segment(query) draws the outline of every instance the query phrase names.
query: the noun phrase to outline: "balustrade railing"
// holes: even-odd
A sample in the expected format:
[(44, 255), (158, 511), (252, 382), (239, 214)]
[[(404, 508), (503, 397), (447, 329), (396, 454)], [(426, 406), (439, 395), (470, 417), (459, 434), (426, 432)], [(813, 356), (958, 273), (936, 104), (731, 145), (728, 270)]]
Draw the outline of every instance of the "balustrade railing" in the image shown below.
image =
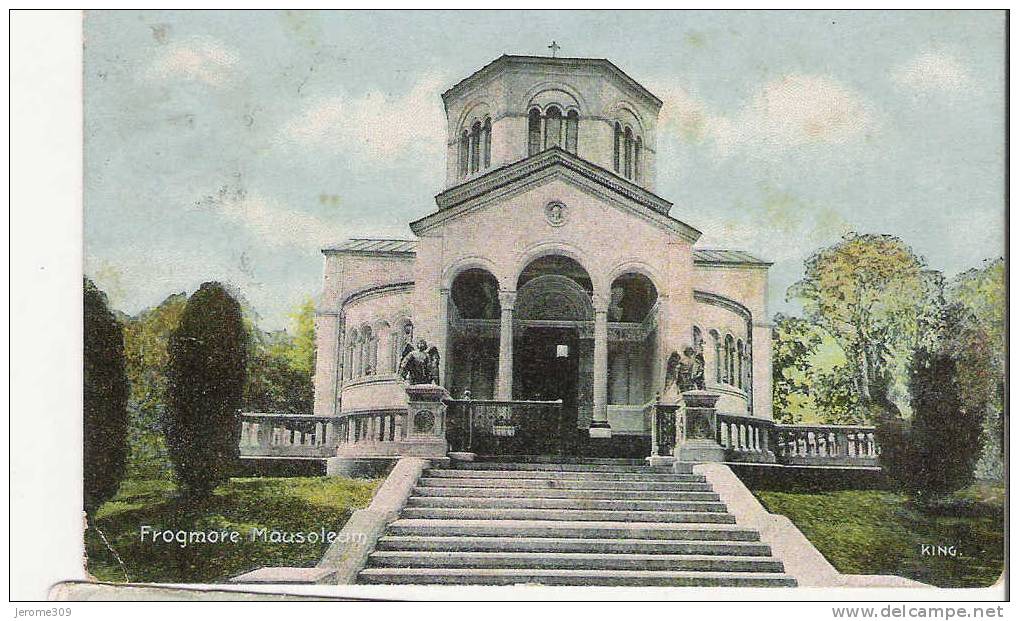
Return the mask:
[(874, 427), (866, 426), (804, 425), (776, 425), (774, 429), (776, 456), (782, 463), (801, 465), (878, 465), (879, 446), (876, 441)]
[[(727, 461), (753, 463), (776, 463), (788, 465), (841, 467), (850, 466), (878, 466), (879, 447), (873, 426), (851, 425), (794, 425), (778, 424), (771, 420), (729, 414), (715, 413), (716, 442), (724, 448)], [(652, 436), (651, 456), (675, 456), (676, 446), (682, 443), (687, 424), (682, 419), (684, 410), (679, 405), (651, 402), (644, 409), (650, 420)]]
[(326, 457), (335, 453), (337, 428), (340, 418), (323, 416), (261, 413), (242, 413), (239, 443), (240, 455), (244, 457)]
[(451, 452), (471, 452), (481, 454), (527, 454), (562, 454), (564, 440), (561, 420), (562, 400), (546, 401), (474, 400), (468, 396), (462, 399), (447, 399), (446, 436)]
[(338, 444), (352, 444), (378, 442), (391, 442), (402, 438), (406, 417), (406, 411), (374, 411), (348, 414), (338, 419)]
[(774, 430), (774, 421), (743, 416), (721, 414), (717, 414), (717, 441), (727, 451), (727, 457), (735, 461), (745, 461), (769, 463), (775, 461), (775, 456), (770, 449), (772, 434)]

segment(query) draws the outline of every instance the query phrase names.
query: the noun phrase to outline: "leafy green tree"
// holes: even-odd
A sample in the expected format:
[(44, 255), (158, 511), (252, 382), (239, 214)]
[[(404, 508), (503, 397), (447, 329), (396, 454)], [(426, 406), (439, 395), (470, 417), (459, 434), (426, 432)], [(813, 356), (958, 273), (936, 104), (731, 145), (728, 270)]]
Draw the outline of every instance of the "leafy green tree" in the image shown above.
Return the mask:
[(924, 328), (935, 308), (940, 282), (937, 274), (926, 270), (923, 259), (915, 254), (908, 245), (894, 236), (849, 233), (836, 245), (817, 251), (805, 261), (805, 277), (790, 288), (788, 297), (802, 302), (807, 318), (820, 326), (837, 340), (846, 354), (854, 380), (854, 390), (863, 405), (877, 404), (887, 411), (898, 412), (887, 393), (892, 370), (890, 362), (898, 352), (911, 350), (924, 332)]
[(295, 311), (289, 315), (293, 328), (293, 338), (287, 356), (293, 369), (298, 372), (306, 375), (310, 378), (314, 373), (316, 350), (314, 318), (315, 320), (315, 305), (312, 298), (308, 296)]
[(816, 327), (804, 319), (779, 313), (775, 317), (772, 335), (773, 355), (773, 405), (775, 418), (781, 423), (792, 423), (801, 422), (802, 414), (794, 409), (794, 400), (809, 400), (812, 384), (812, 369), (811, 358), (823, 340)]
[(242, 402), (246, 377), (247, 337), (240, 305), (221, 283), (207, 282), (188, 300), (178, 327), (171, 335), (169, 345), (168, 405), (163, 424), (170, 456), (183, 498), (190, 502), (197, 502), (209, 496), (216, 485), (228, 479), (234, 471), (238, 460), (239, 412)]
[(818, 421), (827, 424), (865, 424), (867, 417), (862, 410), (855, 388), (855, 378), (848, 366), (840, 365), (823, 372), (817, 372), (812, 375), (811, 382), (811, 389), (818, 412)]
[(249, 348), (248, 381), (245, 392), (245, 408), (252, 411), (308, 414), (312, 413), (314, 397), (313, 378), (315, 359), (314, 306), (309, 298), (291, 315), (293, 335), (285, 331), (265, 332), (257, 329), (253, 330)]
[(83, 355), (83, 457), (84, 510), (91, 517), (101, 504), (115, 495), (124, 476), (127, 453), (127, 418), (128, 382), (125, 366), (123, 329), (120, 323), (109, 309), (105, 295), (86, 277), (83, 289), (84, 316)]
[(936, 343), (932, 346), (920, 345), (911, 358), (909, 383), (913, 413), (910, 423), (891, 417), (881, 421), (878, 431), (882, 447), (882, 459), (888, 473), (925, 505), (963, 487), (972, 482), (982, 428), (986, 396), (969, 399), (964, 397), (960, 384), (967, 358), (981, 353), (982, 347), (973, 345), (980, 337), (967, 320), (964, 308), (956, 303), (943, 309)]
[(161, 479), (171, 475), (172, 471), (163, 434), (160, 427), (167, 403), (168, 345), (170, 335), (179, 325), (187, 300), (186, 293), (172, 294), (156, 307), (147, 309), (125, 321), (125, 349), (128, 375), (131, 387), (129, 406), (130, 415), (128, 472), (131, 477), (142, 479)]
[(1002, 479), (1004, 472), (1005, 385), (1006, 361), (1006, 325), (1005, 318), (1007, 295), (1005, 283), (1005, 265), (1002, 257), (988, 262), (981, 268), (965, 271), (949, 283), (947, 298), (965, 308), (970, 335), (969, 341), (956, 345), (961, 354), (959, 382), (969, 410), (984, 409), (985, 413), (981, 443), (981, 455), (976, 468), (978, 477), (986, 479)]

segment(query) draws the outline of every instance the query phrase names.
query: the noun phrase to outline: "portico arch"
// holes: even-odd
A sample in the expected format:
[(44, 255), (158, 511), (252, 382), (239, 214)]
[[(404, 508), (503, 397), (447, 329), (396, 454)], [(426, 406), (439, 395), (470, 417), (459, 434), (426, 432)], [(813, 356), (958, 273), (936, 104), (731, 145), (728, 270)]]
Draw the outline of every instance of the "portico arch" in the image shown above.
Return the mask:
[(444, 382), (454, 396), (461, 397), (468, 390), (474, 398), (491, 399), (495, 394), (496, 364), (499, 348), (499, 323), (502, 311), (499, 296), (499, 281), (493, 272), (477, 265), (485, 263), (476, 262), (461, 262), (457, 271), (450, 282), (446, 299), (446, 345), (447, 359)]
[(544, 240), (533, 244), (523, 249), (519, 254), (511, 273), (514, 274), (518, 283), (525, 269), (537, 260), (547, 256), (562, 256), (573, 260), (582, 268), (591, 284), (590, 290), (594, 293), (601, 293), (607, 291), (607, 284), (601, 272), (587, 254), (577, 246), (566, 242)]

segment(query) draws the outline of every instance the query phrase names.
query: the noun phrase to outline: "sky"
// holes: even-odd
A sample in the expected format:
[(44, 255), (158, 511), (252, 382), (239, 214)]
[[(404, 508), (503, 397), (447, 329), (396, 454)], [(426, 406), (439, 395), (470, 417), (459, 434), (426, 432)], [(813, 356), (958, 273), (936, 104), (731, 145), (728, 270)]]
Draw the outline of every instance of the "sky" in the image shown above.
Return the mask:
[(554, 38), (562, 56), (608, 58), (664, 101), (659, 124), (656, 193), (676, 204), (670, 214), (704, 232), (697, 246), (739, 248), (771, 261), (769, 310), (796, 312), (785, 290), (802, 275), (804, 258), (850, 231), (894, 234), (905, 240), (931, 267), (952, 275), (1004, 254), (1004, 18), (1002, 12), (742, 12), (319, 12), (315, 11), (195, 12), (87, 12), (84, 24), (85, 52), (85, 269), (117, 309), (133, 314), (179, 291), (193, 292), (204, 280), (226, 281), (240, 291), (265, 328), (283, 328), (296, 305), (321, 291), (322, 247), (353, 237), (414, 238), (407, 223), (432, 212), (445, 178), (442, 91), (504, 53), (543, 55)]

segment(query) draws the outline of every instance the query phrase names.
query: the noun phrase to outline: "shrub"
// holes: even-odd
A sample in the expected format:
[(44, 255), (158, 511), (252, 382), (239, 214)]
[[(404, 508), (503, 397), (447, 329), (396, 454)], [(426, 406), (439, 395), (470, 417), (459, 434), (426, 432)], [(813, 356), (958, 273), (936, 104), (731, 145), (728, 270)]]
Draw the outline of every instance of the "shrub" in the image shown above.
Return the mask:
[(101, 504), (116, 494), (124, 475), (127, 457), (128, 402), (128, 387), (122, 327), (108, 307), (105, 295), (87, 277), (84, 281), (83, 314), (83, 483), (84, 509), (91, 517)]
[(237, 465), (240, 424), (238, 412), (242, 402), (245, 382), (246, 336), (240, 304), (220, 283), (203, 283), (187, 303), (177, 329), (170, 335), (169, 350), (168, 404), (163, 425), (170, 457), (181, 492), (186, 500), (197, 501), (209, 496), (214, 488), (232, 475)]

